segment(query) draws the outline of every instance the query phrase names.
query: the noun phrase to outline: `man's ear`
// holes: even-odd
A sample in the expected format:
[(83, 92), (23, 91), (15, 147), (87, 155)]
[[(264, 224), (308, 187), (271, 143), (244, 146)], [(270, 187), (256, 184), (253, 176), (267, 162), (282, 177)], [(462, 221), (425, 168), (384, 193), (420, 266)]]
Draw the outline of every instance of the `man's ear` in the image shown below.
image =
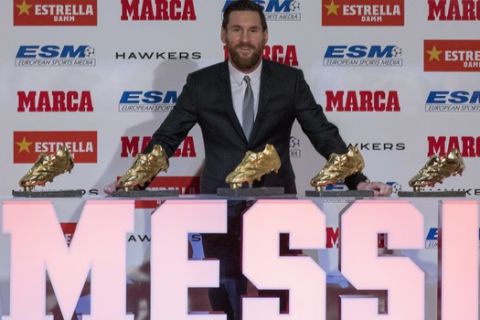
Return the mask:
[(268, 29), (264, 31), (264, 44), (267, 44), (268, 40)]
[(226, 31), (222, 26), (221, 31), (221, 35), (220, 33), (221, 40), (223, 44), (226, 44)]

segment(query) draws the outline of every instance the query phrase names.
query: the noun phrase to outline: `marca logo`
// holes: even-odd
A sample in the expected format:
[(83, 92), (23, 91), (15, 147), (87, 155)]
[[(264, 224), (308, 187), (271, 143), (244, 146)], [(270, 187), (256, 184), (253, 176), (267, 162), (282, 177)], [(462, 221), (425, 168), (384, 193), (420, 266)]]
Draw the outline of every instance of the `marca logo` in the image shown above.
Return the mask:
[(77, 226), (77, 223), (68, 223), (62, 222), (64, 223), (60, 223), (61, 228), (65, 237), (66, 242), (69, 247), (70, 245), (72, 240)]
[[(151, 136), (146, 136), (142, 137), (136, 136), (130, 137), (126, 136), (122, 136), (121, 139), (122, 149), (120, 157), (124, 158), (131, 157), (135, 157), (138, 153), (145, 149), (148, 144), (151, 140)], [(187, 136), (177, 150), (174, 152), (173, 157), (197, 157), (194, 140), (193, 136)]]
[(21, 112), (93, 112), (93, 104), (90, 91), (27, 91), (17, 91), (18, 105), (17, 111)]
[[(263, 53), (263, 57), (268, 60), (291, 66), (297, 66), (299, 65), (297, 56), (296, 45), (265, 45)], [(224, 56), (227, 60), (229, 57), (228, 49), (224, 45)]]
[(92, 26), (97, 25), (97, 0), (13, 0), (14, 4), (13, 8), (14, 12), (14, 25), (19, 26), (70, 26), (74, 25), (79, 26)]
[(168, 189), (174, 189), (179, 190), (180, 194), (200, 194), (200, 176), (156, 176), (149, 185), (149, 188)]
[(356, 147), (360, 150), (363, 151), (405, 151), (406, 147), (406, 144), (401, 142), (357, 142), (353, 143), (350, 143), (349, 146)]
[[(300, 4), (300, 0), (251, 0), (256, 3), (262, 7), (266, 18), (266, 20), (275, 21), (297, 21), (301, 20)], [(236, 0), (226, 0), (223, 8), (222, 12), (225, 11), (226, 7)]]
[(119, 104), (119, 112), (168, 112), (172, 110), (177, 101), (178, 92), (174, 91), (124, 91), (120, 99)]
[(159, 20), (166, 21), (170, 20), (174, 21), (185, 20), (196, 20), (196, 14), (193, 0), (121, 0), (122, 11), (121, 20), (132, 20), (136, 21), (153, 20)]
[(95, 57), (95, 49), (88, 45), (79, 45), (81, 46), (67, 45), (62, 46), (54, 45), (46, 45), (42, 46), (38, 45), (21, 45), (17, 51), (15, 64), (16, 66), (25, 67), (38, 66), (43, 67), (56, 66), (54, 67), (73, 66), (95, 66), (96, 62)]
[(480, 40), (424, 40), (424, 71), (457, 71), (476, 72), (480, 71)]
[(480, 91), (430, 91), (426, 101), (425, 111), (430, 112), (480, 112)]
[[(328, 249), (337, 248), (339, 247), (340, 233), (340, 228), (338, 227), (327, 227), (326, 230), (326, 248)], [(385, 237), (382, 233), (378, 235), (377, 247), (380, 248), (385, 248), (386, 243), (385, 242)]]
[(457, 21), (480, 20), (480, 1), (476, 0), (428, 0), (428, 10), (429, 8), (428, 20), (433, 21), (433, 20), (444, 21)]
[(454, 149), (460, 150), (462, 157), (480, 157), (480, 136), (440, 136), (436, 137), (432, 136), (427, 136), (428, 144), (428, 151), (427, 156), (431, 156), (437, 154), (440, 156), (444, 156)]
[(387, 46), (375, 45), (368, 46), (362, 45), (331, 45), (327, 47), (324, 56), (324, 66), (343, 66), (347, 67), (351, 66), (355, 67), (359, 66), (376, 67), (403, 66), (402, 49), (395, 45), (385, 45)]
[(325, 111), (330, 112), (336, 111), (339, 112), (400, 112), (400, 104), (397, 90), (395, 91), (326, 91), (326, 106)]
[(124, 51), (117, 51), (115, 54), (115, 59), (118, 60), (199, 60), (202, 56), (200, 52), (191, 52), (169, 51), (170, 52), (165, 51), (159, 52), (161, 51), (135, 51), (137, 52), (131, 51), (128, 52)]
[(14, 163), (32, 163), (36, 161), (40, 153), (51, 154), (57, 152), (58, 148), (61, 147), (68, 149), (75, 163), (97, 163), (97, 131), (50, 131), (46, 132), (34, 131), (16, 131), (13, 135), (13, 145)]
[(322, 26), (404, 26), (404, 0), (322, 0)]

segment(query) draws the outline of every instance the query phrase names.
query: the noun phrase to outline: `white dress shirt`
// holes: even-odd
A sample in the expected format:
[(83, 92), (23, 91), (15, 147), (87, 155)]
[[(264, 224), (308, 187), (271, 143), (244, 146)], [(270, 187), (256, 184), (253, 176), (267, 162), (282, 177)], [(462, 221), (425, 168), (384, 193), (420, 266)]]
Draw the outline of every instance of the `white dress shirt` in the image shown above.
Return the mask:
[(259, 97), (260, 84), (261, 70), (263, 62), (261, 62), (257, 68), (253, 72), (246, 74), (236, 69), (229, 59), (228, 63), (232, 96), (234, 110), (237, 117), (241, 125), (243, 123), (243, 119), (242, 112), (243, 102), (246, 86), (247, 86), (244, 80), (244, 76), (248, 75), (251, 81), (251, 85), (254, 97), (254, 118), (255, 120), (258, 111)]

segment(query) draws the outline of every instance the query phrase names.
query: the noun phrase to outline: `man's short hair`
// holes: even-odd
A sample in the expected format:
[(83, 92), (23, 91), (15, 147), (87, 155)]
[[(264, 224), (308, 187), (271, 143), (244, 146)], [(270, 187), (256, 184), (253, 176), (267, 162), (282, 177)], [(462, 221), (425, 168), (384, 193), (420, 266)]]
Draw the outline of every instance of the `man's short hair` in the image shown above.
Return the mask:
[(267, 30), (267, 25), (265, 16), (263, 10), (262, 6), (256, 3), (249, 0), (236, 0), (229, 4), (224, 11), (222, 24), (222, 28), (226, 30), (229, 21), (230, 13), (234, 11), (251, 11), (256, 12), (259, 14), (263, 31)]

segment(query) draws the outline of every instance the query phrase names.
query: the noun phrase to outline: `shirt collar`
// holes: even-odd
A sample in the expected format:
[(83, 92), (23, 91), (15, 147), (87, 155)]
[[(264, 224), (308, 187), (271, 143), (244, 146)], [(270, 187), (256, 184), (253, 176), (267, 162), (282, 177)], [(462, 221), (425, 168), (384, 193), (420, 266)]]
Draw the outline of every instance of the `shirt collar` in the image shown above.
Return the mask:
[(242, 72), (235, 68), (231, 62), (231, 60), (228, 60), (228, 65), (230, 76), (231, 81), (237, 84), (237, 85), (241, 85), (243, 81), (244, 76), (248, 75), (250, 77), (252, 85), (253, 84), (255, 84), (260, 81), (262, 65), (263, 65), (263, 59), (261, 59), (260, 63), (255, 70), (248, 74), (246, 74)]

